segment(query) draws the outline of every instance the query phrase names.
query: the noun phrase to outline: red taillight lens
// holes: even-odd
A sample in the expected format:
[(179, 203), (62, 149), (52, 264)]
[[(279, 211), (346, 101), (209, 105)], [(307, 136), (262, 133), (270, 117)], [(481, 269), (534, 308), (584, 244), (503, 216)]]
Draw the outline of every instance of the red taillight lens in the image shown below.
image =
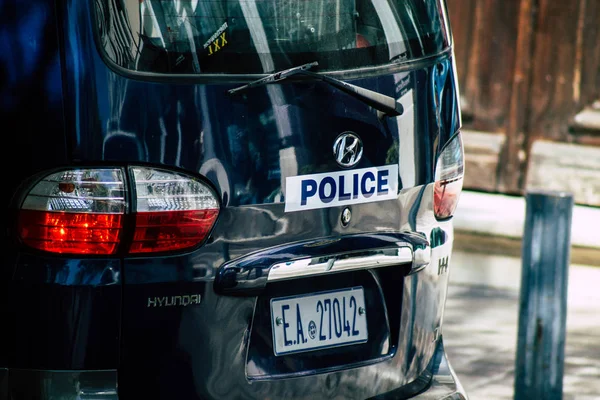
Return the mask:
[[(53, 173), (36, 183), (27, 194), (19, 212), (18, 225), (18, 234), (23, 243), (31, 247), (48, 252), (66, 254), (112, 255), (119, 251), (137, 254), (175, 251), (192, 248), (205, 240), (213, 226), (219, 213), (219, 204), (216, 195), (205, 183), (191, 176), (164, 170), (145, 167), (131, 167), (130, 172), (135, 183), (134, 209), (136, 218), (126, 220), (124, 216), (128, 207), (125, 182), (125, 171), (120, 169), (76, 169)], [(126, 223), (131, 224), (126, 231), (133, 232), (129, 245), (122, 243)]]
[(192, 247), (203, 241), (206, 237), (215, 221), (218, 215), (218, 210), (214, 209), (208, 210), (196, 211), (175, 211), (138, 213), (136, 217), (136, 228), (130, 253), (157, 252), (177, 250)]
[(136, 187), (136, 227), (130, 253), (147, 253), (179, 250), (193, 247), (204, 241), (215, 222), (219, 212), (219, 207), (217, 198), (211, 189), (205, 184), (199, 180), (189, 176), (164, 170), (142, 167), (133, 167), (131, 170)]
[(54, 253), (110, 255), (116, 253), (123, 225), (123, 216), (126, 206), (123, 171), (119, 169), (77, 169), (54, 173), (39, 181), (28, 193), (21, 207), (18, 222), (18, 232), (22, 241), (33, 248)]
[(452, 216), (457, 207), (461, 191), (463, 186), (464, 168), (464, 151), (460, 133), (452, 138), (441, 153), (436, 164), (434, 194), (434, 213), (438, 219), (445, 219)]
[(24, 243), (32, 247), (49, 252), (79, 254), (114, 254), (117, 248), (122, 227), (122, 215), (116, 214), (88, 214), (26, 210), (22, 210), (19, 219), (19, 233)]

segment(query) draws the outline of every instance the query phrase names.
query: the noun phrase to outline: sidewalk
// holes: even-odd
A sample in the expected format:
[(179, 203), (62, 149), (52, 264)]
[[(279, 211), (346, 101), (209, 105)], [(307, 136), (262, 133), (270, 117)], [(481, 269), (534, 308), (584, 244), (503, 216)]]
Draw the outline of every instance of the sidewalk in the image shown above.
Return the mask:
[[(443, 332), (446, 349), (450, 362), (471, 400), (513, 400), (518, 311), (518, 293), (509, 290), (452, 284), (449, 289)], [(567, 338), (565, 352), (565, 369), (563, 383), (564, 400), (600, 400), (600, 338), (598, 332), (600, 325), (600, 302), (596, 301), (590, 305), (579, 301), (569, 302), (567, 321)]]
[[(461, 195), (461, 202), (455, 218), (456, 241), (451, 263), (450, 278), (443, 332), (446, 349), (449, 359), (471, 400), (513, 400), (514, 377), (517, 336), (518, 306), (521, 272), (520, 249), (513, 249), (510, 243), (520, 245), (525, 213), (525, 202), (523, 198), (467, 192)], [(564, 400), (600, 400), (600, 289), (600, 267), (571, 264), (569, 274), (567, 325), (567, 337), (565, 353)], [(572, 244), (592, 251), (591, 260), (596, 261), (596, 251), (600, 250), (600, 232), (590, 221), (600, 222), (600, 209), (585, 207), (575, 207), (573, 219)], [(490, 238), (484, 248), (460, 243), (462, 231)]]

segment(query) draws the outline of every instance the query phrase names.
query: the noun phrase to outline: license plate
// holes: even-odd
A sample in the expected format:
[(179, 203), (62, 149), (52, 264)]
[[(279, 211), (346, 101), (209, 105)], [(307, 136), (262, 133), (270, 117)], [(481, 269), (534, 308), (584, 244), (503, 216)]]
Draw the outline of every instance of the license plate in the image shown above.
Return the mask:
[(361, 286), (341, 290), (324, 292), (308, 295), (277, 298), (271, 300), (271, 310), (274, 350), (275, 355), (279, 356), (290, 353), (303, 352), (327, 348), (366, 342), (368, 337), (364, 291)]

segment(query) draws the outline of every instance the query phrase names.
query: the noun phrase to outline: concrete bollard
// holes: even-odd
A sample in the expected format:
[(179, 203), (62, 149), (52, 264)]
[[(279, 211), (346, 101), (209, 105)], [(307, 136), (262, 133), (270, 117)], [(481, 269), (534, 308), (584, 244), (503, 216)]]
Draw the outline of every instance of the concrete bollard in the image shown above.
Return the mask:
[(564, 355), (566, 330), (568, 274), (570, 258), (572, 212), (574, 203), (572, 193), (533, 191), (526, 194), (526, 213), (522, 247), (522, 273), (519, 308), (518, 334), (515, 376), (515, 400), (557, 400), (562, 399), (563, 387)]

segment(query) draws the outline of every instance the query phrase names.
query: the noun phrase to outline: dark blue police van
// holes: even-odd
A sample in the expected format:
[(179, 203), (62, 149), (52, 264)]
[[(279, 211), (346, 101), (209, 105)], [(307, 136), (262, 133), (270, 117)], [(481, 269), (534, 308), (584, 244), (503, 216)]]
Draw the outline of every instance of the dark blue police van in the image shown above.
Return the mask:
[(3, 247), (1, 281), (0, 399), (467, 399), (444, 353), (442, 323), (453, 241), (452, 217), (463, 185), (463, 153), (457, 81), (447, 9), (444, 0), (2, 0), (0, 4), (0, 113), (3, 129)]

